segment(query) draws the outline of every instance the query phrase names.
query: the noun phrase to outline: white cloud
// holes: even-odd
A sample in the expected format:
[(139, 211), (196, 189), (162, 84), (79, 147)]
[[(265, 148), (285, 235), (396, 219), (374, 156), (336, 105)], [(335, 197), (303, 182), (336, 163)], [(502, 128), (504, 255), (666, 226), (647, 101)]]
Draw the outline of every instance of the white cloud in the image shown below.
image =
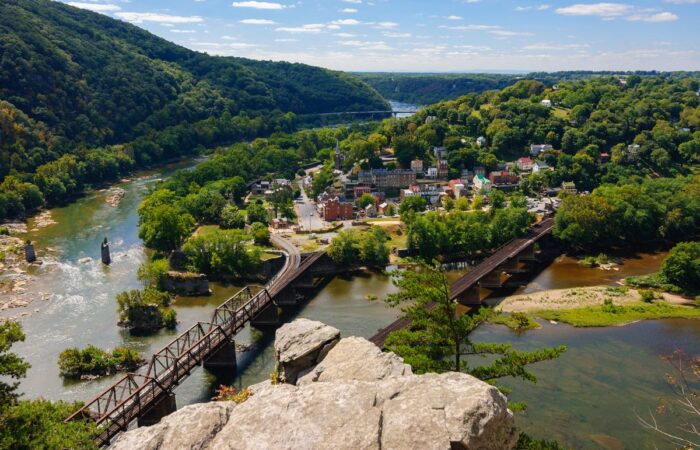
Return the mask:
[(591, 47), (587, 44), (562, 44), (540, 43), (536, 43), (534, 44), (530, 44), (523, 47), (524, 50), (554, 50), (558, 51), (571, 50), (585, 49)]
[(353, 8), (345, 8), (340, 11), (340, 12), (345, 13), (357, 13), (358, 11), (357, 9)]
[(250, 25), (273, 25), (277, 23), (276, 21), (265, 19), (244, 19), (239, 21), (241, 22), (239, 23)]
[(285, 43), (293, 42), (297, 42), (298, 41), (297, 39), (289, 38), (277, 38), (279, 39), (274, 39), (274, 42)]
[(288, 7), (287, 6), (279, 3), (270, 2), (252, 1), (244, 1), (240, 2), (233, 2), (232, 6), (236, 8), (248, 8), (268, 10), (280, 10)]
[(351, 40), (349, 41), (339, 41), (338, 44), (344, 46), (356, 47), (361, 50), (374, 51), (382, 51), (393, 50), (393, 48), (389, 46), (383, 41), (367, 41)]
[(164, 14), (144, 12), (146, 13), (132, 12), (117, 12), (115, 15), (123, 20), (134, 23), (153, 22), (158, 22), (162, 24), (172, 24), (195, 23), (203, 22), (202, 18), (198, 16), (177, 16)]
[(379, 22), (374, 24), (374, 28), (383, 29), (390, 29), (398, 27), (399, 25), (398, 23), (389, 21), (385, 21), (383, 22)]
[(663, 0), (667, 3), (678, 4), (696, 4), (700, 3), (700, 0)]
[(487, 32), (491, 34), (493, 34), (492, 35), (505, 38), (509, 37), (520, 36), (533, 36), (534, 34), (535, 33), (527, 32), (521, 32), (506, 30), (491, 30)]
[(351, 33), (336, 33), (335, 36), (343, 38), (351, 38), (356, 37), (356, 35)]
[(439, 28), (452, 30), (459, 31), (484, 31), (500, 29), (500, 26), (491, 25), (469, 24), (470, 25), (448, 26), (444, 26), (446, 25), (439, 26)]
[(614, 18), (629, 13), (632, 8), (630, 5), (618, 3), (593, 3), (589, 4), (576, 4), (566, 7), (556, 9), (555, 12), (558, 14), (578, 16), (597, 16), (605, 18)]
[(196, 33), (195, 32), (195, 30), (183, 29), (170, 29), (169, 31), (173, 33), (188, 34)]
[(649, 14), (645, 14), (641, 13), (632, 15), (626, 18), (627, 20), (632, 21), (640, 21), (657, 23), (664, 22), (672, 22), (678, 20), (678, 15), (668, 12), (659, 12), (661, 13)]
[(347, 3), (357, 4), (361, 4), (362, 2), (362, 0), (342, 0)]
[(451, 15), (446, 18), (449, 20), (461, 20), (464, 19), (460, 16), (455, 15)]
[(345, 25), (352, 26), (359, 25), (360, 23), (358, 20), (354, 19), (341, 19), (339, 20), (335, 20), (331, 22), (331, 24), (336, 25), (347, 26)]
[(384, 32), (383, 35), (387, 37), (396, 38), (408, 38), (412, 36), (411, 33), (391, 32)]
[(96, 12), (103, 12), (118, 11), (122, 9), (119, 6), (112, 4), (84, 3), (86, 2), (68, 2), (67, 4), (71, 6)]
[(325, 27), (325, 24), (308, 24), (297, 27), (279, 27), (274, 30), (280, 32), (296, 33), (317, 34), (322, 32)]
[(546, 4), (539, 4), (541, 5), (529, 6), (519, 6), (515, 8), (515, 11), (520, 11), (518, 12), (534, 10), (541, 11), (542, 11), (546, 10), (550, 8), (550, 5)]

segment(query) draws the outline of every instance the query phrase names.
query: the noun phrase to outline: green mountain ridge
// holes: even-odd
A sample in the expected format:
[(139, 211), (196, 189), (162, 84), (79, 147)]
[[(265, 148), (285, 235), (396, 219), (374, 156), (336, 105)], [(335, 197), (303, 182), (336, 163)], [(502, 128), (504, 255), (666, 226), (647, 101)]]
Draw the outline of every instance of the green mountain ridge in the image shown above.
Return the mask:
[(300, 113), (332, 112), (361, 108), (386, 108), (386, 103), (378, 93), (352, 75), (300, 64), (280, 63), (231, 57), (214, 57), (178, 46), (137, 27), (99, 14), (46, 0), (4, 0), (0, 5), (0, 100), (7, 100), (33, 119), (44, 123), (56, 134), (73, 142), (96, 145), (120, 143), (144, 134), (151, 129), (161, 129), (186, 121), (199, 120), (227, 111), (234, 115), (244, 112), (276, 111)]

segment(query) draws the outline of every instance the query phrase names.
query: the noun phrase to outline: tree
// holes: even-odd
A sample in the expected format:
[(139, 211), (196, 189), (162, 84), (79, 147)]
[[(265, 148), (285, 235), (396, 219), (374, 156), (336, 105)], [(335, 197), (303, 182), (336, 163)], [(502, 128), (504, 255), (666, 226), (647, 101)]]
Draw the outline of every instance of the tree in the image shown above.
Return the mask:
[(264, 224), (259, 222), (254, 222), (250, 228), (250, 232), (256, 245), (270, 245), (270, 232), (268, 227)]
[(269, 224), (269, 218), (268, 213), (261, 202), (255, 202), (248, 205), (247, 210), (247, 220), (250, 225), (257, 222), (267, 225)]
[(700, 289), (700, 242), (682, 242), (675, 246), (663, 262), (661, 271), (663, 275), (669, 282), (688, 290), (696, 290)]
[[(18, 322), (8, 320), (0, 324), (0, 376), (11, 379), (17, 380), (25, 376), (26, 372), (30, 365), (22, 360), (18, 355), (10, 351), (11, 347), (17, 342), (21, 342), (26, 339), (21, 326)], [(14, 402), (17, 395), (15, 392), (19, 382), (14, 382), (0, 381), (0, 412), (6, 406)]]
[[(408, 328), (390, 333), (385, 347), (403, 357), (416, 373), (454, 371), (464, 371), (490, 383), (507, 376), (517, 377), (536, 382), (536, 376), (529, 371), (526, 366), (536, 362), (556, 358), (565, 351), (566, 347), (547, 348), (535, 351), (523, 352), (512, 349), (509, 344), (476, 343), (471, 341), (470, 334), (477, 326), (491, 315), (491, 310), (483, 308), (473, 315), (458, 313), (456, 302), (450, 299), (450, 286), (444, 270), (438, 265), (421, 264), (420, 270), (395, 271), (392, 275), (393, 281), (400, 291), (387, 297), (386, 302), (392, 306), (401, 306), (402, 317), (411, 321)], [(491, 361), (488, 365), (472, 367), (464, 360), (465, 356), (488, 356)]]
[[(90, 419), (80, 419), (64, 424), (65, 419), (78, 409), (80, 405), (76, 403), (52, 402), (44, 400), (17, 401), (15, 392), (17, 384), (0, 381), (0, 448), (6, 449), (29, 450), (39, 449), (56, 450), (71, 448), (88, 450), (97, 448), (92, 435), (96, 430), (95, 423)], [(16, 380), (24, 377), (30, 365), (10, 350), (13, 344), (24, 340), (24, 334), (19, 323), (11, 321), (0, 324), (0, 376)]]
[(143, 263), (139, 268), (137, 272), (137, 279), (143, 283), (145, 288), (154, 288), (160, 290), (164, 290), (164, 284), (167, 274), (170, 269), (168, 259), (157, 259), (152, 261)]
[(147, 247), (166, 253), (179, 248), (185, 238), (191, 234), (195, 227), (195, 220), (190, 214), (184, 213), (172, 206), (164, 204), (156, 207), (147, 214), (142, 220), (139, 230), (139, 236)]
[(352, 230), (343, 230), (334, 237), (326, 251), (329, 257), (338, 265), (348, 267), (353, 267), (357, 265), (359, 261), (359, 251), (358, 249), (359, 241), (357, 233)]
[(223, 229), (241, 229), (245, 227), (246, 218), (244, 213), (238, 209), (235, 205), (228, 204), (221, 210), (220, 227)]
[(375, 198), (372, 194), (368, 193), (364, 193), (360, 198), (358, 202), (358, 206), (363, 209), (369, 205), (373, 205), (377, 202)]
[(404, 199), (401, 203), (399, 208), (399, 212), (402, 216), (410, 211), (411, 212), (416, 213), (425, 211), (427, 205), (427, 201), (421, 196), (416, 195)]
[[(249, 236), (241, 230), (217, 230), (216, 232), (204, 235), (194, 236), (183, 245), (183, 251), (187, 257), (189, 269), (195, 272), (199, 272), (219, 277), (223, 276), (242, 277), (252, 272), (260, 264), (260, 257), (259, 252), (251, 248), (247, 243)], [(266, 229), (265, 225), (257, 224), (261, 226)]]
[(389, 249), (387, 244), (389, 237), (382, 227), (374, 226), (370, 230), (361, 234), (358, 244), (359, 246), (359, 258), (362, 263), (372, 267), (385, 267), (389, 262)]

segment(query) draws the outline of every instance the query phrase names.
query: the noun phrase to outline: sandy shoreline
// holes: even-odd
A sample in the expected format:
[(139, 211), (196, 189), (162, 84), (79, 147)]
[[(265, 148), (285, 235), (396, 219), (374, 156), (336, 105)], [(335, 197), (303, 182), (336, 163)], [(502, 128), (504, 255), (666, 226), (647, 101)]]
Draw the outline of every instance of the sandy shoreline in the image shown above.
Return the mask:
[[(593, 286), (589, 287), (581, 287), (549, 290), (528, 294), (517, 295), (491, 301), (487, 301), (487, 304), (494, 306), (497, 310), (508, 313), (519, 312), (531, 312), (541, 310), (554, 310), (573, 309), (585, 307), (602, 305), (606, 298), (612, 298), (614, 303), (620, 305), (638, 303), (642, 301), (637, 290), (630, 288), (625, 293), (617, 291), (620, 287), (604, 286)], [(689, 300), (677, 295), (666, 293), (662, 293), (663, 299), (668, 303), (680, 305), (689, 304)]]

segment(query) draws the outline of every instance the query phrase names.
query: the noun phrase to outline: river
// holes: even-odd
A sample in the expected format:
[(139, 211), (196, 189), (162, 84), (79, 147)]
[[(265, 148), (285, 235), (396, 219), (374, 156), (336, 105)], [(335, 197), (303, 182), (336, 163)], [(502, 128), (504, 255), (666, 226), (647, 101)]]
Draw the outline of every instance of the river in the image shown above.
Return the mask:
[[(92, 344), (107, 348), (126, 344), (147, 356), (167, 343), (177, 332), (163, 331), (148, 337), (135, 337), (117, 327), (115, 294), (126, 289), (137, 288), (136, 269), (149, 256), (138, 238), (136, 207), (151, 185), (174, 170), (193, 165), (192, 161), (141, 174), (136, 180), (119, 184), (126, 192), (120, 204), (115, 208), (105, 203), (108, 192), (95, 192), (66, 207), (51, 210), (56, 224), (30, 232), (27, 237), (35, 241), (44, 265), (32, 271), (26, 290), (38, 298), (26, 308), (4, 311), (4, 315), (29, 314), (21, 319), (28, 338), (15, 346), (16, 351), (33, 365), (20, 387), (26, 398), (43, 397), (54, 400), (87, 400), (113, 382), (115, 377), (83, 382), (64, 382), (58, 375), (57, 356), (64, 348)], [(700, 354), (700, 325), (699, 321), (667, 320), (639, 323), (623, 327), (581, 329), (545, 323), (542, 329), (516, 334), (501, 326), (482, 326), (472, 335), (475, 341), (513, 342), (517, 348), (528, 349), (565, 344), (570, 349), (557, 360), (537, 364), (532, 369), (539, 379), (536, 385), (514, 380), (504, 380), (504, 384), (514, 388), (511, 400), (528, 402), (527, 412), (515, 414), (519, 425), (534, 436), (557, 439), (575, 449), (617, 448), (672, 448), (642, 430), (635, 417), (635, 411), (643, 413), (672, 398), (663, 378), (669, 367), (660, 357), (680, 347), (693, 355)], [(338, 277), (325, 284), (314, 298), (293, 314), (322, 321), (339, 328), (343, 334), (369, 337), (396, 317), (396, 311), (386, 307), (383, 302), (367, 300), (370, 294), (381, 298), (394, 289), (386, 275), (371, 273), (344, 278)], [(176, 391), (178, 407), (208, 399), (221, 382), (244, 386), (267, 379), (273, 368), (272, 333), (246, 330), (236, 339), (239, 344), (257, 343), (253, 351), (239, 353), (239, 371), (228, 377), (218, 378), (200, 367)], [(662, 254), (640, 254), (627, 260), (616, 272), (584, 268), (568, 257), (559, 258), (518, 292), (529, 292), (544, 289), (614, 283), (625, 276), (656, 271), (663, 258)], [(241, 287), (213, 284), (213, 296), (197, 298), (178, 298), (172, 303), (178, 314), (180, 332), (198, 320), (208, 320), (214, 307)], [(106, 236), (110, 239), (114, 264), (105, 268), (99, 261), (99, 243)], [(40, 293), (47, 293), (48, 300), (40, 300)]]

